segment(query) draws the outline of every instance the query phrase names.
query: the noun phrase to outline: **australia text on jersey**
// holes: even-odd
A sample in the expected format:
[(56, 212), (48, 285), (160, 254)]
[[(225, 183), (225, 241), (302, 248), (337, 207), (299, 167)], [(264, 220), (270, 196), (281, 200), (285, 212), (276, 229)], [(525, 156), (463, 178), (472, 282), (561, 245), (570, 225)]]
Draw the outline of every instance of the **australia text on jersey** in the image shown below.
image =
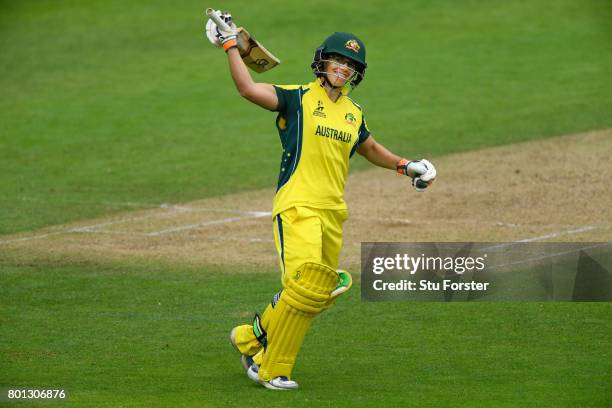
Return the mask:
[(317, 125), (315, 134), (320, 136), (330, 138), (341, 141), (345, 143), (351, 143), (352, 139), (352, 134), (348, 132), (340, 131), (336, 129), (325, 126)]

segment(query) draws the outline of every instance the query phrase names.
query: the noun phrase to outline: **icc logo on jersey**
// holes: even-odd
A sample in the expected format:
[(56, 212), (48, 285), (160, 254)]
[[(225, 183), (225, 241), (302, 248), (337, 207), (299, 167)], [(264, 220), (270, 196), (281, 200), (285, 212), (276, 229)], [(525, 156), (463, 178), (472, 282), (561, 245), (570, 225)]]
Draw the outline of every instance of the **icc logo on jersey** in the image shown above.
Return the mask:
[(317, 103), (317, 108), (314, 110), (313, 115), (325, 118), (326, 116), (325, 112), (323, 111), (324, 109), (323, 103), (320, 99)]

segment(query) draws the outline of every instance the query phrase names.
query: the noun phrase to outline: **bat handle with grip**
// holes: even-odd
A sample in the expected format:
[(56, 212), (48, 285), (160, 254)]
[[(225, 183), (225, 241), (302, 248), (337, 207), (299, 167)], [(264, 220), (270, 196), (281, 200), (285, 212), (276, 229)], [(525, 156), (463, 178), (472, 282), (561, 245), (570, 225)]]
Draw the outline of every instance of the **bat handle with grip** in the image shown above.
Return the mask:
[(221, 30), (226, 31), (230, 30), (230, 28), (227, 24), (216, 12), (216, 11), (211, 8), (206, 8), (206, 13), (215, 23)]

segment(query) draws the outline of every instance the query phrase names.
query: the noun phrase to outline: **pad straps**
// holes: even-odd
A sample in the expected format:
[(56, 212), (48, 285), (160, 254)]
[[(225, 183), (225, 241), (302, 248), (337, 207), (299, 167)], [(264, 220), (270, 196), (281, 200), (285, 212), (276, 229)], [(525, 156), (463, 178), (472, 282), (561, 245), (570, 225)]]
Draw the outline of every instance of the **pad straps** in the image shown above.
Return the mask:
[(253, 332), (257, 339), (260, 344), (265, 348), (267, 347), (267, 333), (263, 328), (261, 324), (261, 319), (258, 313), (256, 313), (253, 322)]

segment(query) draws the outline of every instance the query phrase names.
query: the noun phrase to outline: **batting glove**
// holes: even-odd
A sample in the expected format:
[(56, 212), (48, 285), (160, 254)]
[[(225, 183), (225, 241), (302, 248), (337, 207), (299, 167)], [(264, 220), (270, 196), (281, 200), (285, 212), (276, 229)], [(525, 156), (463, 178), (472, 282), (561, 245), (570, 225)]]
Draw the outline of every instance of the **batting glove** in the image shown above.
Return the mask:
[(344, 270), (337, 270), (338, 275), (338, 281), (337, 286), (330, 294), (332, 298), (334, 298), (347, 291), (351, 288), (352, 284), (352, 279), (351, 274)]
[(433, 182), (437, 174), (435, 167), (432, 163), (425, 159), (409, 161), (405, 159), (401, 159), (397, 164), (397, 169), (398, 173), (412, 177), (412, 184), (418, 192), (424, 192)]
[(231, 48), (237, 46), (237, 28), (229, 12), (217, 10), (215, 13), (226, 23), (227, 27), (222, 27), (218, 25), (211, 19), (208, 20), (206, 26), (206, 33), (209, 39), (217, 45), (223, 47), (226, 52)]

